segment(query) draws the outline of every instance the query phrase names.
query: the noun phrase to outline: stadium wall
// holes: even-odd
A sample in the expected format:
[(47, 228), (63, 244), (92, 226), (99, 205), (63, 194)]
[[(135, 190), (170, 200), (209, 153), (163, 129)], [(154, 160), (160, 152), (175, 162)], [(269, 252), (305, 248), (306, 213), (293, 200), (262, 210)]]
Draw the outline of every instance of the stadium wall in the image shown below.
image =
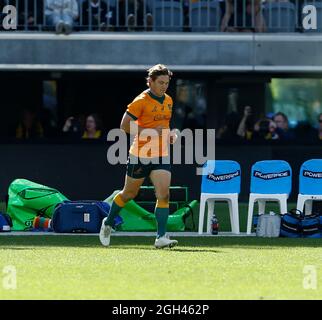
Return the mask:
[(0, 54), (0, 70), (100, 70), (139, 71), (144, 70), (149, 66), (161, 62), (170, 66), (173, 70), (196, 71), (269, 72), (306, 72), (313, 73), (322, 71), (322, 35), (299, 34), (224, 34), (204, 33), (200, 34), (174, 33), (85, 33), (58, 36), (50, 33), (22, 33), (2, 32), (0, 36), (1, 45)]

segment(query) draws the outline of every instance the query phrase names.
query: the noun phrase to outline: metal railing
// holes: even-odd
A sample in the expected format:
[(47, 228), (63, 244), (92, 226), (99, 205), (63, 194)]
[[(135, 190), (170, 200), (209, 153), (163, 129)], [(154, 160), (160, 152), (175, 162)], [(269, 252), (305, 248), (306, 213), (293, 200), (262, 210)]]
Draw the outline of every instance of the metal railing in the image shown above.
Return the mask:
[[(6, 13), (1, 13), (5, 5), (13, 5), (17, 12), (17, 31), (54, 31), (56, 27), (52, 20), (52, 13), (71, 15), (74, 9), (73, 24), (73, 31), (99, 31), (103, 32), (126, 31), (141, 31), (224, 32), (290, 32), (322, 31), (322, 0), (292, 0), (288, 1), (282, 0), (184, 0), (61, 0), (65, 5), (64, 11), (48, 6), (52, 0), (0, 0), (0, 16), (5, 19)], [(303, 11), (303, 6), (313, 5), (315, 12), (312, 13), (312, 6)], [(315, 27), (315, 29), (306, 28), (307, 25)]]

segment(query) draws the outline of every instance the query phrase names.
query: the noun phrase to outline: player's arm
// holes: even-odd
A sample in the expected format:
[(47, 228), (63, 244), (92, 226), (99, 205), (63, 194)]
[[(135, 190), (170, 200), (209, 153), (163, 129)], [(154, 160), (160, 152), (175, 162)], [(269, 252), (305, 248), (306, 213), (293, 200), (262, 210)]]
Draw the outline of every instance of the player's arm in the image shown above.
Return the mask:
[[(127, 133), (131, 134), (131, 126), (132, 126), (133, 133), (132, 134), (137, 134), (135, 133), (141, 134), (142, 130), (146, 129), (146, 128), (138, 126), (136, 122), (134, 122), (138, 119), (127, 111), (124, 114), (121, 121), (120, 128), (126, 132)], [(165, 129), (163, 126), (159, 126), (154, 128), (160, 136), (162, 134), (162, 130)]]
[[(127, 109), (123, 116), (121, 121), (120, 128), (129, 134), (135, 134), (139, 133), (140, 135), (141, 131), (145, 128), (139, 127), (136, 121), (142, 115), (144, 107), (143, 100), (144, 99), (137, 98), (131, 103), (127, 106)], [(132, 127), (132, 131), (131, 133), (131, 129)]]
[(121, 121), (120, 128), (125, 131), (125, 132), (130, 134), (131, 132), (130, 133), (131, 126), (134, 126), (134, 133), (138, 132), (139, 133), (144, 129), (136, 124), (135, 120), (137, 120), (132, 116), (127, 113), (129, 112), (125, 112), (123, 116)]
[(126, 133), (130, 133), (130, 125), (131, 121), (133, 122), (132, 125), (135, 124), (135, 119), (130, 116), (126, 111), (123, 116), (121, 121), (120, 128), (126, 132)]

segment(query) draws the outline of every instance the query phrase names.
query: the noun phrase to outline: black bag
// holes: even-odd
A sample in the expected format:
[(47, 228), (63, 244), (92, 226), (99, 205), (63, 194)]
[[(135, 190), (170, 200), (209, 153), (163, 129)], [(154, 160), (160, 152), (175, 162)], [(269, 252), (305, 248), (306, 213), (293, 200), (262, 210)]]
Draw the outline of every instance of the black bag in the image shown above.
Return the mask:
[(281, 216), (281, 220), (280, 235), (282, 237), (296, 238), (300, 238), (301, 236), (301, 228), (300, 224), (301, 220), (301, 211), (300, 211), (296, 209), (292, 209), (291, 211), (290, 209), (290, 213), (286, 213)]
[(321, 238), (321, 231), (320, 216), (312, 214), (310, 215), (306, 215), (301, 211), (296, 209), (292, 209), (289, 213), (282, 215), (281, 219), (281, 223), (280, 236), (282, 237), (301, 238), (299, 237), (308, 238)]
[(305, 216), (304, 215), (301, 221), (302, 236), (305, 238), (321, 238), (320, 225), (320, 218), (318, 215), (310, 214), (312, 215)]

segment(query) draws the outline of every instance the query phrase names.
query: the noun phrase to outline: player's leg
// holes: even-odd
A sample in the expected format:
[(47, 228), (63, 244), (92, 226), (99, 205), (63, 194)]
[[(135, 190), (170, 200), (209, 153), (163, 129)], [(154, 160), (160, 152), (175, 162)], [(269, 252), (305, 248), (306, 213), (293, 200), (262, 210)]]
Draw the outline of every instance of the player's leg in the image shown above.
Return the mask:
[(127, 202), (135, 198), (138, 193), (141, 186), (144, 181), (145, 178), (133, 178), (127, 175), (125, 177), (125, 181), (123, 189), (113, 198), (113, 200), (110, 211), (109, 215), (105, 223), (107, 225), (108, 225), (112, 226), (115, 218), (117, 214), (119, 214), (120, 210), (124, 207)]
[(164, 170), (152, 170), (150, 176), (150, 178), (155, 188), (155, 193), (157, 201), (155, 208), (155, 212), (157, 223), (157, 238), (164, 236), (166, 232), (166, 226), (168, 218), (169, 212), (169, 189), (171, 181), (171, 172)]
[(100, 231), (99, 238), (103, 246), (109, 246), (110, 242), (110, 238), (113, 224), (115, 218), (128, 201), (132, 200), (137, 194), (145, 178), (133, 178), (127, 175), (126, 174), (124, 186), (123, 190), (116, 195), (113, 200), (108, 217), (104, 218), (102, 222), (101, 230)]
[(151, 170), (150, 178), (155, 188), (155, 192), (157, 200), (155, 210), (155, 214), (157, 222), (157, 238), (155, 244), (156, 248), (168, 247), (172, 247), (177, 244), (177, 240), (171, 240), (166, 237), (166, 229), (169, 213), (169, 189), (171, 181), (171, 172), (167, 170), (161, 169), (156, 170)]
[(101, 242), (104, 246), (108, 246), (110, 242), (110, 237), (113, 224), (114, 220), (116, 216), (121, 210), (129, 200), (135, 198), (146, 176), (148, 176), (148, 167), (136, 159), (136, 161), (132, 161), (130, 156), (127, 165), (125, 181), (122, 191), (117, 194), (114, 198), (112, 203), (108, 217), (103, 219), (101, 228), (99, 236)]

